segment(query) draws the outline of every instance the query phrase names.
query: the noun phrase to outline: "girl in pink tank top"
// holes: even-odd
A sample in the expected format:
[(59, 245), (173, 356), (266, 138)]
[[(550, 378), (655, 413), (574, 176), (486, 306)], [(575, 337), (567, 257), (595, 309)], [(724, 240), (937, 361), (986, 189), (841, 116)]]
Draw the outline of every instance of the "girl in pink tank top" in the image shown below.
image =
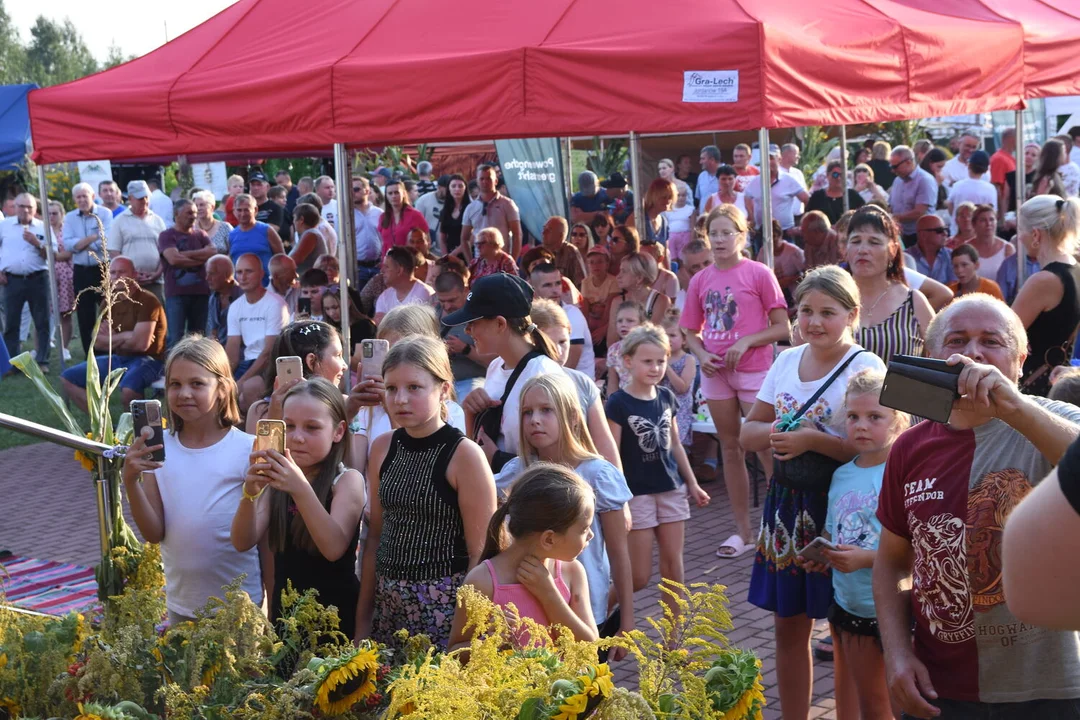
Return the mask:
[[(598, 634), (590, 603), (587, 578), (583, 566), (576, 560), (593, 536), (591, 528), (594, 511), (594, 495), (591, 487), (567, 467), (548, 463), (536, 463), (528, 468), (513, 484), (508, 498), (492, 517), (481, 563), (469, 573), (463, 584), (471, 585), (501, 607), (513, 604), (521, 618), (528, 618), (545, 627), (562, 626), (578, 640), (594, 641)], [(453, 622), (450, 640), (450, 649), (467, 645), (472, 636), (464, 631), (466, 618), (464, 608), (458, 605)], [(515, 630), (515, 641), (522, 646), (528, 646), (532, 640), (524, 627)]]

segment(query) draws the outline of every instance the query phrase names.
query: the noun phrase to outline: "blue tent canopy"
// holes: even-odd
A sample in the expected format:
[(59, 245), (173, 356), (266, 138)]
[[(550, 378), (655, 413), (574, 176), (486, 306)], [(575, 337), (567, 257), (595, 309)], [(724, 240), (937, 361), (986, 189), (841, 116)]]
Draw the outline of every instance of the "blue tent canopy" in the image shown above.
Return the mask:
[(38, 87), (33, 84), (23, 84), (19, 85), (0, 86), (0, 170), (13, 170), (23, 163), (25, 156), (29, 150), (30, 132), (27, 97), (30, 91)]

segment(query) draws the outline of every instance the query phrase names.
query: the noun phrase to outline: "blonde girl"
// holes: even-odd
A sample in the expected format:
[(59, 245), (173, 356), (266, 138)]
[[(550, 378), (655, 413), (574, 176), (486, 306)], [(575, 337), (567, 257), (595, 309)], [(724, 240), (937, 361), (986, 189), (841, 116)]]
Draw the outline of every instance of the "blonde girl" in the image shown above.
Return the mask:
[(645, 312), (641, 305), (634, 301), (623, 301), (617, 305), (614, 317), (614, 326), (619, 340), (609, 344), (606, 360), (607, 370), (607, 392), (609, 396), (623, 387), (630, 381), (628, 372), (623, 363), (622, 341), (630, 331), (646, 322)]
[(354, 572), (362, 513), (366, 500), (364, 477), (343, 464), (349, 440), (343, 393), (319, 376), (295, 385), (284, 398), (283, 415), (286, 432), (286, 448), (284, 454), (274, 449), (252, 452), (240, 499), (233, 518), (231, 536), (234, 547), (240, 552), (266, 542), (273, 553), (274, 588), (270, 604), (270, 617), (273, 622), (282, 618), (281, 594), (290, 582), (296, 591), (318, 590), (320, 603), (337, 607), (341, 631), (349, 637), (354, 635), (359, 586)]
[(882, 527), (876, 515), (886, 460), (892, 444), (909, 424), (907, 415), (883, 406), (878, 402), (885, 375), (873, 370), (864, 370), (849, 378), (844, 403), (845, 426), (849, 443), (858, 454), (854, 459), (836, 470), (828, 491), (828, 511), (822, 536), (834, 543), (838, 549), (823, 551), (829, 563), (800, 562), (806, 571), (831, 572), (834, 596), (828, 615), (833, 638), (837, 712), (838, 720), (890, 720), (901, 715), (899, 709), (891, 708), (872, 590), (872, 568)]
[[(734, 559), (752, 550), (749, 497), (749, 479), (745, 464), (745, 451), (739, 440), (742, 418), (748, 413), (772, 363), (774, 343), (790, 337), (786, 299), (773, 271), (763, 264), (743, 257), (742, 251), (747, 241), (748, 227), (743, 213), (733, 205), (723, 203), (709, 212), (707, 225), (714, 263), (699, 272), (690, 280), (680, 323), (687, 331), (688, 348), (701, 364), (701, 390), (707, 402), (719, 438), (726, 488), (730, 497), (737, 531), (722, 543), (715, 554), (722, 559)], [(771, 457), (765, 453), (760, 457), (766, 476), (771, 474)]]
[[(178, 342), (167, 358), (165, 374), (168, 428), (161, 445), (147, 446), (148, 432), (135, 437), (126, 455), (122, 475), (133, 518), (145, 541), (160, 544), (166, 582), (166, 606), (171, 624), (193, 619), (197, 611), (212, 597), (222, 597), (222, 587), (245, 575), (242, 588), (256, 604), (262, 604), (263, 590), (258, 551), (253, 546), (239, 551), (228, 540), (233, 510), (241, 499), (243, 481), (254, 438), (234, 427), (240, 422), (236, 387), (223, 346), (214, 340), (190, 335)], [(165, 447), (165, 463), (152, 462), (148, 454)]]
[(372, 440), (369, 465), (370, 497), (370, 525), (363, 552), (361, 592), (357, 610), (357, 637), (392, 644), (399, 629), (426, 634), (438, 647), (445, 648), (449, 639), (457, 589), (467, 574), (479, 562), (489, 522), (497, 506), (494, 481), (482, 449), (445, 421), (445, 403), (452, 391), (453, 378), (446, 346), (438, 339), (415, 334), (396, 342), (383, 364), (386, 408), (396, 429)]
[(671, 308), (661, 325), (667, 335), (671, 352), (665, 376), (660, 385), (669, 389), (675, 394), (678, 404), (678, 411), (676, 415), (680, 432), (679, 441), (688, 448), (692, 443), (693, 403), (694, 388), (698, 365), (695, 357), (686, 351), (686, 330), (680, 326), (680, 311), (676, 308)]
[[(539, 462), (524, 472), (513, 485), (507, 499), (491, 518), (480, 564), (464, 580), (501, 607), (513, 603), (520, 617), (528, 618), (545, 627), (559, 625), (569, 630), (574, 639), (589, 641), (598, 637), (590, 602), (590, 590), (585, 570), (577, 559), (593, 540), (594, 504), (593, 492), (583, 480), (565, 466)], [(450, 641), (450, 647), (465, 645), (472, 635), (465, 632), (466, 617), (464, 607), (458, 606), (455, 611)], [(531, 640), (526, 632), (518, 632), (518, 644), (528, 646)]]
[[(690, 516), (688, 495), (701, 507), (709, 503), (710, 497), (698, 484), (684, 449), (678, 441), (677, 402), (673, 393), (667, 388), (657, 387), (664, 377), (670, 350), (667, 336), (658, 326), (646, 324), (632, 330), (622, 342), (623, 360), (630, 374), (630, 380), (625, 389), (616, 391), (607, 401), (606, 409), (613, 436), (618, 444), (628, 485), (634, 496), (630, 502), (632, 525), (629, 542), (635, 591), (647, 586), (653, 570), (652, 560), (654, 543), (659, 545), (660, 576), (681, 583), (683, 578), (684, 523)], [(675, 607), (665, 594), (665, 600), (675, 611)]]
[[(881, 359), (856, 345), (852, 337), (859, 318), (859, 291), (850, 274), (836, 266), (821, 266), (811, 271), (795, 290), (798, 324), (805, 343), (782, 352), (769, 370), (743, 426), (739, 441), (748, 451), (770, 451), (782, 462), (811, 451), (847, 463), (857, 452), (846, 442), (839, 420), (848, 379), (863, 369), (885, 371)], [(777, 681), (783, 717), (804, 720), (808, 717), (813, 673), (810, 641), (815, 619), (826, 618), (832, 598), (832, 585), (827, 576), (806, 572), (795, 563), (796, 554), (823, 532), (828, 506), (828, 489), (802, 489), (781, 485), (774, 477), (769, 480), (750, 584), (749, 602), (773, 613), (777, 652)], [(795, 414), (821, 389), (821, 394), (805, 412), (797, 428), (777, 433), (776, 422)]]
[(607, 423), (596, 380), (577, 370), (565, 366), (569, 356), (571, 333), (571, 325), (564, 309), (554, 301), (537, 299), (532, 302), (531, 316), (540, 331), (548, 337), (557, 351), (557, 360), (562, 367), (562, 372), (573, 382), (585, 419), (587, 431), (596, 447), (598, 454), (621, 470), (618, 450), (612, 437)]
[[(625, 478), (619, 468), (600, 457), (581, 412), (576, 389), (567, 377), (555, 373), (530, 379), (523, 388), (520, 420), (521, 454), (506, 464), (495, 480), (500, 491), (505, 493), (522, 471), (542, 461), (569, 467), (590, 486), (595, 495), (595, 513), (591, 528), (594, 537), (579, 558), (588, 577), (593, 617), (600, 621), (608, 617), (609, 588), (614, 581), (614, 596), (620, 609), (612, 625), (623, 632), (634, 628), (633, 582), (627, 540), (628, 503), (632, 497)], [(612, 656), (619, 660), (625, 653), (616, 649)]]

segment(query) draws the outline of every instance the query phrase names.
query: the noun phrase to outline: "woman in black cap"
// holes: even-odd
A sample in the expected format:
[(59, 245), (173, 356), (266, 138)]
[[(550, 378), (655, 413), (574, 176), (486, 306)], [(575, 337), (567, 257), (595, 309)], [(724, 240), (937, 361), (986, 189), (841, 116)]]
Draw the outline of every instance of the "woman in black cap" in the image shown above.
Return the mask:
[(530, 378), (547, 373), (562, 373), (556, 351), (550, 340), (530, 319), (533, 289), (521, 278), (503, 272), (478, 279), (471, 287), (464, 308), (444, 316), (441, 322), (447, 326), (466, 325), (466, 331), (475, 341), (474, 353), (498, 355), (489, 365), (483, 387), (472, 391), (461, 403), (466, 415), (466, 423), (470, 436), (477, 438), (496, 471), (511, 457), (517, 454), (519, 446), (518, 418), (521, 389)]

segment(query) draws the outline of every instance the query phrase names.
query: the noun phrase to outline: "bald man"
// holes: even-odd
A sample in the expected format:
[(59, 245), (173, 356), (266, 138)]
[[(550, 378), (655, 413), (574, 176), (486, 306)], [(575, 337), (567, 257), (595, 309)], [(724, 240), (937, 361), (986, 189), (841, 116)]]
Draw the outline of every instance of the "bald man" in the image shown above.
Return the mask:
[(206, 261), (206, 279), (210, 292), (205, 335), (216, 339), (224, 346), (227, 339), (227, 328), (228, 310), (233, 301), (243, 293), (235, 281), (233, 263), (227, 255), (215, 255)]
[(947, 284), (956, 280), (952, 266), (951, 251), (944, 246), (949, 236), (949, 232), (941, 218), (933, 214), (920, 217), (916, 223), (916, 243), (906, 250), (905, 264), (920, 273), (943, 284)]
[[(94, 345), (99, 376), (103, 382), (111, 368), (125, 368), (120, 383), (124, 408), (134, 399), (144, 399), (146, 389), (163, 375), (167, 332), (166, 314), (160, 302), (152, 291), (140, 287), (134, 262), (123, 255), (112, 256), (110, 267), (110, 277), (113, 283), (124, 287), (126, 294), (119, 297), (112, 306), (112, 332), (105, 322), (101, 323)], [(86, 411), (86, 362), (65, 369), (61, 377), (63, 391), (81, 410)]]

